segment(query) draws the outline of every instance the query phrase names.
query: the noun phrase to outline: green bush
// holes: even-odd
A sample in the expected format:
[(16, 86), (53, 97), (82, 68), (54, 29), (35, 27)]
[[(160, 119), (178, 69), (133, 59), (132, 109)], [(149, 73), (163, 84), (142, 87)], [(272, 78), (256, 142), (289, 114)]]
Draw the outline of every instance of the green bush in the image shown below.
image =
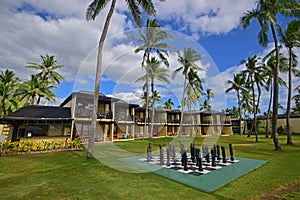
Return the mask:
[(0, 144), (1, 149), (0, 150), (0, 154), (3, 154), (9, 152), (24, 152), (39, 151), (43, 151), (59, 149), (74, 148), (80, 148), (82, 143), (80, 139), (77, 139), (73, 141), (68, 141), (67, 139), (65, 140), (59, 141), (55, 140), (49, 141), (34, 141), (34, 140), (11, 142), (5, 142), (2, 144)]
[(277, 133), (279, 134), (283, 134), (284, 132), (284, 128), (281, 126), (280, 125), (277, 129)]

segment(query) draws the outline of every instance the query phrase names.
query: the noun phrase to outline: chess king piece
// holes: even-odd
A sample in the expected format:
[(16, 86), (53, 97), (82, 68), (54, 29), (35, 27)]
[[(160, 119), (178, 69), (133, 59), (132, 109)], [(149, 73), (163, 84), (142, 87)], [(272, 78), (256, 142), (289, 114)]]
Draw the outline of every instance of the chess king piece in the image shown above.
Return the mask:
[(212, 166), (215, 167), (216, 167), (216, 161), (215, 163), (216, 155), (215, 148), (212, 148), (211, 150), (212, 162)]
[(230, 160), (233, 161), (234, 161), (233, 152), (232, 144), (230, 142), (229, 146), (230, 156)]
[(150, 142), (147, 147), (147, 162), (151, 161), (152, 157), (152, 147)]

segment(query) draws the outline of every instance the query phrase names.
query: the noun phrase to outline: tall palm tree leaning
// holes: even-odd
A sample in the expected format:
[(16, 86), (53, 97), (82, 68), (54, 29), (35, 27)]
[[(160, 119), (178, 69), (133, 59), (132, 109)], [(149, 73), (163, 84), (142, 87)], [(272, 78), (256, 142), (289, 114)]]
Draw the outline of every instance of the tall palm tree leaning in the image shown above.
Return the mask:
[[(102, 66), (102, 54), (104, 42), (107, 35), (108, 30), (112, 15), (115, 9), (116, 4), (116, 0), (111, 0), (111, 5), (105, 20), (104, 26), (98, 43), (97, 62), (94, 91), (93, 104), (93, 110), (92, 117), (91, 130), (88, 145), (87, 157), (94, 157), (94, 137), (96, 130), (97, 120), (98, 102), (98, 98), (100, 87), (101, 76)], [(126, 0), (126, 2), (128, 9), (131, 14), (133, 19), (138, 26), (142, 26), (142, 9), (145, 10), (148, 15), (152, 16), (156, 16), (156, 11), (152, 0), (141, 0), (137, 1), (133, 0)], [(93, 20), (98, 16), (101, 10), (103, 10), (110, 1), (108, 0), (94, 0), (88, 7), (86, 13), (86, 18), (88, 21)]]
[[(54, 87), (61, 82), (64, 78), (62, 75), (55, 71), (56, 70), (64, 66), (62, 65), (57, 65), (57, 60), (53, 57), (55, 56), (50, 56), (47, 54), (48, 55), (44, 56), (41, 55), (42, 60), (42, 64), (40, 64), (33, 62), (27, 62), (27, 66), (26, 64), (25, 68), (30, 68), (38, 70), (41, 70), (41, 72), (37, 74), (38, 78), (43, 82), (45, 82), (42, 84), (46, 87), (48, 87), (50, 86), (44, 83), (52, 84)], [(39, 105), (40, 101), (42, 96), (39, 96), (37, 101), (37, 105)]]
[(182, 136), (181, 135), (181, 132), (183, 120), (183, 118), (184, 100), (187, 86), (187, 81), (193, 79), (193, 82), (196, 78), (198, 82), (202, 82), (197, 73), (197, 72), (204, 69), (202, 69), (195, 63), (198, 62), (202, 59), (201, 55), (197, 53), (197, 51), (190, 47), (184, 49), (183, 54), (180, 52), (178, 52), (178, 57), (177, 61), (182, 65), (173, 72), (172, 77), (174, 79), (178, 72), (182, 71), (182, 75), (184, 76), (184, 81), (182, 98), (181, 105), (181, 113), (180, 126), (178, 132), (178, 137)]
[(258, 40), (260, 45), (266, 47), (269, 41), (268, 34), (270, 27), (275, 46), (276, 58), (276, 67), (273, 79), (273, 88), (274, 92), (273, 99), (272, 128), (272, 133), (274, 145), (276, 150), (280, 150), (281, 148), (278, 138), (277, 133), (278, 104), (278, 85), (279, 63), (279, 50), (278, 39), (276, 33), (276, 28), (280, 27), (277, 21), (277, 17), (276, 19), (277, 14), (281, 14), (287, 16), (294, 16), (299, 17), (300, 15), (299, 11), (300, 3), (296, 0), (257, 0), (256, 8), (250, 11), (248, 10), (240, 19), (241, 25), (242, 23), (243, 28), (247, 28), (250, 24), (251, 20), (255, 18), (258, 20), (261, 29), (258, 35)]
[[(245, 78), (244, 80), (242, 74), (234, 74), (233, 79), (234, 80), (228, 80), (227, 83), (231, 85), (230, 86), (225, 92), (227, 93), (233, 90), (235, 90), (237, 92), (238, 108), (239, 123), (241, 127), (242, 116), (241, 109), (241, 104), (240, 93), (241, 91), (245, 91)], [(239, 132), (240, 136), (242, 132), (240, 128), (240, 134)]]
[(280, 29), (279, 34), (281, 38), (281, 41), (288, 50), (289, 57), (288, 76), (288, 92), (287, 107), (286, 116), (287, 136), (287, 143), (288, 145), (293, 144), (292, 140), (292, 136), (290, 126), (290, 114), (291, 108), (292, 90), (292, 74), (293, 70), (297, 65), (297, 57), (293, 52), (293, 48), (296, 47), (300, 47), (300, 20), (294, 20), (288, 23), (287, 29), (283, 32)]
[(160, 66), (161, 62), (154, 57), (151, 57), (148, 70), (147, 70), (146, 74), (138, 79), (136, 80), (139, 81), (144, 81), (148, 82), (147, 78), (148, 80), (149, 78), (151, 86), (152, 102), (151, 101), (152, 108), (152, 112), (151, 117), (152, 115), (151, 125), (150, 136), (151, 138), (153, 134), (154, 116), (155, 112), (154, 110), (155, 102), (156, 98), (154, 98), (155, 96), (155, 88), (154, 90), (155, 84), (155, 80), (157, 80), (163, 83), (169, 83), (169, 70)]
[(147, 21), (146, 26), (144, 30), (138, 27), (138, 32), (139, 30), (140, 37), (130, 34), (128, 35), (134, 39), (134, 40), (142, 45), (136, 48), (134, 52), (137, 53), (143, 51), (142, 68), (146, 70), (146, 82), (144, 86), (145, 86), (146, 94), (146, 105), (145, 118), (144, 127), (143, 138), (145, 137), (147, 132), (148, 132), (147, 121), (148, 115), (148, 95), (149, 77), (148, 77), (150, 66), (150, 57), (151, 53), (155, 51), (158, 56), (163, 63), (168, 67), (169, 63), (167, 59), (168, 55), (167, 49), (175, 50), (175, 47), (169, 45), (164, 41), (167, 39), (171, 39), (174, 37), (165, 31), (161, 29), (159, 24), (157, 23), (156, 19), (147, 19)]

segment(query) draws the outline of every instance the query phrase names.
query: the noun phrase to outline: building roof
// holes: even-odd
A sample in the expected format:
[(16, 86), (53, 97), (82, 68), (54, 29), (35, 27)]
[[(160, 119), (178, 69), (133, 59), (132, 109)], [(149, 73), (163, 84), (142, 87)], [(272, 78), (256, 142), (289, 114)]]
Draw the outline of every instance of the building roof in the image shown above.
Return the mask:
[(54, 119), (65, 118), (71, 118), (71, 109), (67, 107), (46, 106), (44, 106), (32, 105), (30, 106), (26, 106), (21, 108), (15, 112), (7, 116), (7, 118), (50, 118)]
[(71, 108), (65, 107), (50, 106), (46, 106), (30, 105), (31, 106), (27, 106), (23, 107), (9, 115), (0, 119), (0, 123), (14, 123), (18, 122), (25, 123), (48, 123), (52, 122), (59, 123), (71, 123), (72, 118), (71, 117)]

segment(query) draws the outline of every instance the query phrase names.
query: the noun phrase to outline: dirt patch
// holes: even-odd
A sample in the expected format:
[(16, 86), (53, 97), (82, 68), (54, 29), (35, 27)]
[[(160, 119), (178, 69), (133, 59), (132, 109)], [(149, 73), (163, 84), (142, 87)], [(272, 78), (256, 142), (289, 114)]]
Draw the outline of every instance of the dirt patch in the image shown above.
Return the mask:
[(277, 189), (270, 191), (267, 192), (258, 196), (254, 199), (263, 200), (280, 200), (284, 199), (283, 196), (290, 193), (295, 191), (299, 189), (300, 189), (300, 183), (295, 183), (291, 185), (286, 184), (284, 185), (279, 185), (279, 187)]

